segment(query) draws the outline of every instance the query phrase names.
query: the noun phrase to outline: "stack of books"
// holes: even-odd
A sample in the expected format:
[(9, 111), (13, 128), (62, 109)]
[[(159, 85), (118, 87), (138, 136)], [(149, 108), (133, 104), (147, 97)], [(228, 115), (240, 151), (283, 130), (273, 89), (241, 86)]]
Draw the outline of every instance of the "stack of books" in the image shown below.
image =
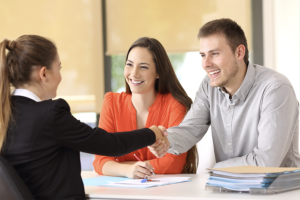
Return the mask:
[(300, 189), (300, 168), (278, 168), (268, 167), (246, 166), (239, 167), (219, 168), (214, 169), (210, 169), (210, 175), (206, 188), (207, 191), (232, 192), (243, 192), (265, 194), (274, 194), (287, 191), (296, 189)]

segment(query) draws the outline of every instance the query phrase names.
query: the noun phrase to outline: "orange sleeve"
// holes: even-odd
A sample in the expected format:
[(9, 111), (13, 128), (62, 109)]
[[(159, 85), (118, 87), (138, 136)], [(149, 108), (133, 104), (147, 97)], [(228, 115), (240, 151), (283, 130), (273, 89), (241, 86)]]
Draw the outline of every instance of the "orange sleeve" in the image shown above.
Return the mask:
[[(110, 92), (106, 94), (103, 102), (100, 114), (99, 127), (107, 131), (107, 132), (114, 133), (115, 131), (115, 127), (114, 123), (115, 121), (113, 113), (115, 113), (113, 111), (112, 94), (114, 93)], [(116, 161), (116, 157), (112, 157), (97, 155), (95, 155), (95, 160), (93, 161), (93, 165), (95, 170), (98, 174), (103, 175), (102, 172), (102, 168), (104, 164), (108, 161)]]
[[(178, 174), (182, 173), (183, 168), (186, 163), (186, 160), (187, 152), (180, 155), (175, 155), (167, 153), (164, 157), (160, 158), (155, 158), (151, 160), (150, 159), (150, 164), (154, 167), (155, 171), (154, 172), (158, 174)], [(170, 110), (171, 110), (169, 117), (168, 125), (166, 128), (179, 125), (183, 119), (185, 115), (186, 110), (184, 106), (174, 99), (170, 102), (172, 105)]]

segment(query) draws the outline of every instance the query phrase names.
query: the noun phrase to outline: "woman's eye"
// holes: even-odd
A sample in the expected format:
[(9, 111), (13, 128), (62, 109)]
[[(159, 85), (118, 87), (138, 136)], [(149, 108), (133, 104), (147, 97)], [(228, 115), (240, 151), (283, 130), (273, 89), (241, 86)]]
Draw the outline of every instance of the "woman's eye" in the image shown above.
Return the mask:
[(148, 67), (146, 66), (141, 66), (140, 68), (144, 69), (148, 69)]
[(130, 63), (125, 64), (128, 66), (132, 66), (132, 64)]

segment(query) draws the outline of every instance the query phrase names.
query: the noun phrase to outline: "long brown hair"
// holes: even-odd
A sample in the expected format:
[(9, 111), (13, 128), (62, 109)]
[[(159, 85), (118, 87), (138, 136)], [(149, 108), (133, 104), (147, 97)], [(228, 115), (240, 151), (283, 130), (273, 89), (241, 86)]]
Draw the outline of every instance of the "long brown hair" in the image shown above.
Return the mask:
[(31, 82), (31, 76), (32, 72), (36, 67), (40, 67), (44, 66), (50, 69), (53, 62), (57, 54), (57, 50), (55, 45), (49, 40), (40, 36), (34, 35), (23, 35), (16, 40), (12, 40), (12, 41), (5, 39), (0, 43), (0, 96), (1, 100), (0, 113), (0, 153), (4, 144), (9, 124), (12, 119), (12, 112), (11, 97), (10, 84), (16, 88), (18, 88), (24, 84)]
[[(142, 47), (147, 49), (152, 54), (154, 62), (155, 62), (156, 70), (159, 76), (159, 79), (156, 79), (155, 85), (155, 89), (158, 93), (163, 94), (171, 93), (172, 96), (179, 102), (185, 106), (186, 112), (190, 109), (192, 102), (191, 98), (187, 94), (180, 83), (176, 75), (172, 65), (168, 56), (164, 48), (161, 43), (157, 40), (153, 38), (146, 37), (142, 37), (137, 40), (132, 44), (127, 53), (126, 57), (126, 61), (131, 50), (136, 47)], [(194, 173), (195, 175), (198, 165), (198, 154), (197, 149), (195, 144), (188, 152), (185, 165), (182, 173)], [(126, 93), (131, 93), (130, 87), (125, 80), (126, 89)]]

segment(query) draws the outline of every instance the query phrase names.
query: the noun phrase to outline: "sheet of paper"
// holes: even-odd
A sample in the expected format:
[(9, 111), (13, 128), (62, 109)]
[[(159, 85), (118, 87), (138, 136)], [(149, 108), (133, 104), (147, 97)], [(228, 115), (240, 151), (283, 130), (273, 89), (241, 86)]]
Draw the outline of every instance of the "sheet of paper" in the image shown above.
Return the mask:
[(183, 182), (190, 181), (190, 177), (175, 177), (161, 176), (157, 175), (159, 176), (153, 176), (152, 175), (151, 180), (157, 180), (160, 182), (154, 182), (148, 181), (150, 182), (141, 183), (142, 179), (133, 179), (122, 181), (115, 182), (109, 181), (110, 182), (106, 185), (104, 186), (118, 187), (122, 187), (141, 188), (145, 188), (159, 186), (177, 183)]
[(290, 172), (300, 170), (300, 168), (275, 167), (267, 167), (249, 166), (240, 166), (238, 167), (218, 168), (208, 168), (208, 170), (215, 171), (219, 171), (233, 173), (247, 173), (251, 174), (262, 173), (275, 173)]
[(265, 177), (266, 175), (265, 173), (261, 174), (247, 173), (233, 173), (221, 171), (213, 171), (213, 174), (211, 175), (221, 175), (231, 177), (235, 177), (239, 178), (244, 177), (244, 178), (248, 177), (246, 178), (253, 177)]
[(96, 177), (92, 178), (83, 179), (83, 182), (85, 186), (96, 186), (117, 187), (138, 188), (145, 188), (158, 186), (163, 185), (178, 183), (182, 182), (191, 181), (189, 177), (178, 177), (171, 175), (157, 175), (155, 176), (151, 176), (150, 179), (155, 180), (161, 180), (158, 182), (151, 182), (141, 183), (141, 179), (133, 179), (122, 177), (101, 176)]

